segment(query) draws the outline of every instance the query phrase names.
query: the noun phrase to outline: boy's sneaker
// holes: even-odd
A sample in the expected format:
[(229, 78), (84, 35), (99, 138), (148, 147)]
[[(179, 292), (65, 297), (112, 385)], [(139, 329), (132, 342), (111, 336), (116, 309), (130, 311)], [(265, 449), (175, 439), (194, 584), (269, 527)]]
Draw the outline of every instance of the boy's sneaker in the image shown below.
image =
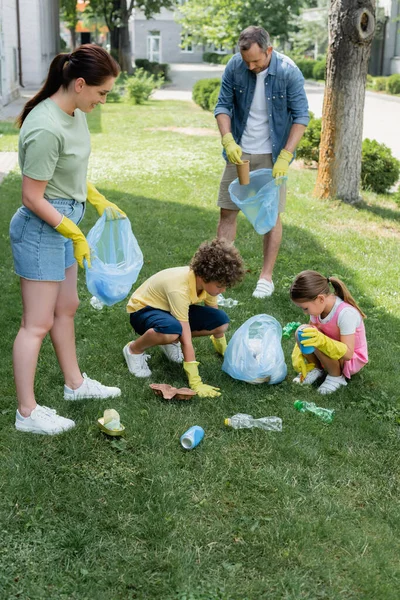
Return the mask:
[(123, 354), (125, 358), (129, 371), (133, 374), (138, 377), (151, 377), (151, 371), (147, 365), (147, 361), (150, 357), (150, 355), (144, 353), (140, 354), (132, 354), (129, 349), (130, 343), (128, 343), (123, 349)]
[(16, 415), (15, 426), (18, 431), (29, 432), (37, 434), (55, 435), (71, 429), (76, 426), (73, 420), (57, 415), (56, 411), (45, 406), (37, 405), (28, 418), (23, 417), (17, 409)]
[(184, 358), (183, 355), (180, 342), (176, 342), (174, 343), (166, 344), (160, 346), (161, 351), (167, 356), (170, 361), (178, 363), (182, 363)]
[(117, 397), (121, 395), (121, 390), (116, 387), (108, 387), (95, 380), (91, 379), (84, 372), (83, 374), (84, 380), (80, 387), (74, 390), (65, 385), (64, 386), (64, 399), (73, 401), (91, 398), (104, 399)]
[(324, 381), (318, 389), (318, 393), (325, 395), (333, 393), (338, 390), (342, 386), (347, 386), (346, 378), (342, 375), (336, 377), (328, 375), (327, 376)]
[(303, 381), (301, 379), (301, 373), (298, 374), (293, 380), (294, 383), (310, 385), (312, 384), (320, 378), (323, 374), (323, 370), (318, 368), (314, 368), (309, 372), (307, 374)]

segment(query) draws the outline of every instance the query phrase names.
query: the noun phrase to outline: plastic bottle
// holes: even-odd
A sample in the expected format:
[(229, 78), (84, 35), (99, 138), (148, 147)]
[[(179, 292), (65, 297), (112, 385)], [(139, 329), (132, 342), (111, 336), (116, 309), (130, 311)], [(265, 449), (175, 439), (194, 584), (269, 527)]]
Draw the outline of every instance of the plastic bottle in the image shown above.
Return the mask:
[(327, 423), (331, 423), (333, 419), (335, 411), (333, 409), (329, 409), (321, 407), (319, 407), (313, 402), (302, 401), (298, 400), (299, 401), (294, 402), (294, 406), (298, 411), (303, 412), (310, 412), (316, 415), (320, 418)]
[(238, 413), (230, 418), (225, 419), (225, 425), (230, 426), (235, 429), (248, 428), (259, 428), (268, 431), (282, 431), (282, 419), (278, 417), (267, 417), (256, 419), (251, 415)]
[(93, 308), (97, 310), (102, 310), (102, 309), (105, 305), (104, 303), (95, 296), (92, 296), (90, 303)]
[(234, 307), (238, 305), (238, 301), (231, 298), (226, 298), (221, 294), (220, 293), (217, 297), (217, 302), (218, 306), (229, 308), (230, 308)]

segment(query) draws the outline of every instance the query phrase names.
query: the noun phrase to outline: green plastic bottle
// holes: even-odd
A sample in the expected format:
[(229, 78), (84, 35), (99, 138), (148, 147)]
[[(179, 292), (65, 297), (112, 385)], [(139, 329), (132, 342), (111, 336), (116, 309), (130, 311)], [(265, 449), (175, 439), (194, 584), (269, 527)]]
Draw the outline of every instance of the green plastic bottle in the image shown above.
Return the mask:
[(333, 409), (329, 409), (317, 406), (314, 402), (310, 402), (298, 400), (294, 402), (294, 407), (300, 412), (310, 412), (318, 416), (323, 421), (327, 423), (331, 423), (333, 419), (335, 411)]

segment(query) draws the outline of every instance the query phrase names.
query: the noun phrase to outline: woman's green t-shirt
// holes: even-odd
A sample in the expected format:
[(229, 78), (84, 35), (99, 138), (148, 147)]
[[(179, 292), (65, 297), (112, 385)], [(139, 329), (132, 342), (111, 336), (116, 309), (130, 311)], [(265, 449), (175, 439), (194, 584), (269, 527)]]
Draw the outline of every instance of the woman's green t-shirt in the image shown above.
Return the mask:
[(66, 113), (54, 102), (49, 98), (36, 105), (27, 116), (21, 128), (19, 139), (19, 163), (22, 174), (36, 180), (48, 182), (44, 194), (45, 199), (64, 198), (84, 202), (87, 196), (87, 171), (90, 152), (90, 137), (85, 114), (77, 108), (72, 116)]

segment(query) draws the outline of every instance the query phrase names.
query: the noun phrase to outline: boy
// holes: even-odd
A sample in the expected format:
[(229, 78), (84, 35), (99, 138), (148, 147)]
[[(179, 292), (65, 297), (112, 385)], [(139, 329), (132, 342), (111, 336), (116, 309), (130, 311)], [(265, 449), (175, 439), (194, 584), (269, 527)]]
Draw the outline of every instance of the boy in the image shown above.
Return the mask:
[[(210, 336), (215, 349), (219, 354), (223, 355), (227, 345), (225, 335), (230, 320), (225, 312), (218, 308), (217, 301), (218, 295), (242, 280), (244, 273), (243, 262), (239, 253), (233, 245), (225, 240), (216, 239), (210, 242), (204, 242), (194, 255), (189, 266), (166, 269), (157, 273), (144, 282), (134, 293), (128, 302), (127, 309), (132, 327), (141, 336), (124, 347), (123, 352), (129, 371), (139, 377), (149, 377), (151, 372), (147, 364), (149, 356), (145, 354), (145, 350), (158, 345), (170, 360), (183, 364), (191, 388), (201, 397), (213, 397), (221, 395), (217, 388), (203, 383), (200, 376), (191, 337)], [(204, 300), (205, 306), (197, 305)]]

